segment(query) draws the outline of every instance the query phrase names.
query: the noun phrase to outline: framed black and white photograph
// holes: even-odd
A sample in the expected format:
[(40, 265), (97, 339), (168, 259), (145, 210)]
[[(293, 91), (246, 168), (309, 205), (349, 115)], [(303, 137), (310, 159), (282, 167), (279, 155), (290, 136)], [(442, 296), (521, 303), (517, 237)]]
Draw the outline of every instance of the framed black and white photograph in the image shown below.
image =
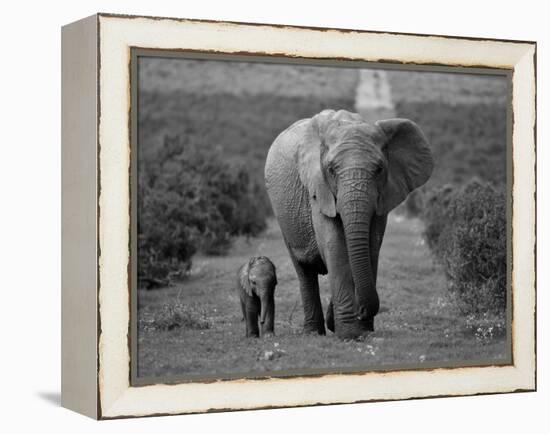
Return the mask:
[(535, 43), (527, 42), (99, 14), (63, 27), (63, 405), (97, 419), (528, 391), (536, 390), (535, 316)]

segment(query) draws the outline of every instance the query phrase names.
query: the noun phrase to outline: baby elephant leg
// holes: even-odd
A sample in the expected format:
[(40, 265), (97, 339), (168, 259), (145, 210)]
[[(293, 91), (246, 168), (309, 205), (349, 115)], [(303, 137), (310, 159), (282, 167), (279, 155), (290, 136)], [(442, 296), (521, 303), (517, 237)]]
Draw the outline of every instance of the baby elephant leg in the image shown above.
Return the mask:
[(265, 320), (261, 324), (262, 336), (274, 335), (274, 328), (275, 306), (274, 297), (272, 293), (271, 296), (267, 298), (267, 302), (265, 306), (261, 306), (262, 309), (265, 309), (266, 313), (265, 316)]
[(259, 337), (260, 333), (259, 332), (258, 320), (260, 312), (260, 305), (259, 300), (255, 297), (247, 297), (246, 303), (243, 303), (243, 311), (245, 319), (246, 325), (246, 337)]

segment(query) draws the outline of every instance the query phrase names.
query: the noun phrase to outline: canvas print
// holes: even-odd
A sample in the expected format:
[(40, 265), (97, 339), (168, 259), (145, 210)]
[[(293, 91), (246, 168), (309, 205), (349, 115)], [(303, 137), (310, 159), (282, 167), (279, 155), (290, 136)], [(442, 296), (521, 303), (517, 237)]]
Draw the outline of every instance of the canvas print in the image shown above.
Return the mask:
[(508, 151), (510, 78), (497, 71), (433, 71), (305, 64), (223, 58), (196, 58), (153, 54), (137, 56), (135, 89), (137, 133), (132, 142), (136, 152), (137, 178), (134, 187), (136, 206), (135, 299), (135, 376), (145, 381), (162, 382), (217, 378), (306, 375), (312, 373), (510, 364), (509, 213)]

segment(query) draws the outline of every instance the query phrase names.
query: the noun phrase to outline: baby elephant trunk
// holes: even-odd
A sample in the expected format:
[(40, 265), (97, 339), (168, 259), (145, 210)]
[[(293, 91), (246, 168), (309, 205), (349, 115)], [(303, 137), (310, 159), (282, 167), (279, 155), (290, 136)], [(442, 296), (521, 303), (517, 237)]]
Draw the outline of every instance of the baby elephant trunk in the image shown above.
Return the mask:
[(261, 300), (260, 323), (263, 324), (268, 320), (270, 316), (271, 306), (273, 303), (273, 298), (268, 290), (264, 290), (262, 295), (260, 299)]
[(263, 325), (265, 323), (267, 311), (266, 301), (262, 301), (261, 306), (260, 323)]

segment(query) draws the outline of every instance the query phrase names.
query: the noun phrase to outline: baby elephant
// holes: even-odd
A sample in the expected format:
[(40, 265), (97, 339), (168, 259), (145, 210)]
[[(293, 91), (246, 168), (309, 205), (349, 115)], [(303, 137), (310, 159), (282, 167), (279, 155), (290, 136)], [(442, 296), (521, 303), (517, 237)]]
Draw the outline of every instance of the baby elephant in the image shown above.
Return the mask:
[(243, 316), (246, 323), (246, 337), (259, 337), (258, 317), (259, 317), (263, 336), (274, 333), (274, 318), (275, 312), (274, 291), (277, 284), (276, 271), (274, 264), (265, 256), (253, 257), (239, 269), (237, 277), (237, 285)]

